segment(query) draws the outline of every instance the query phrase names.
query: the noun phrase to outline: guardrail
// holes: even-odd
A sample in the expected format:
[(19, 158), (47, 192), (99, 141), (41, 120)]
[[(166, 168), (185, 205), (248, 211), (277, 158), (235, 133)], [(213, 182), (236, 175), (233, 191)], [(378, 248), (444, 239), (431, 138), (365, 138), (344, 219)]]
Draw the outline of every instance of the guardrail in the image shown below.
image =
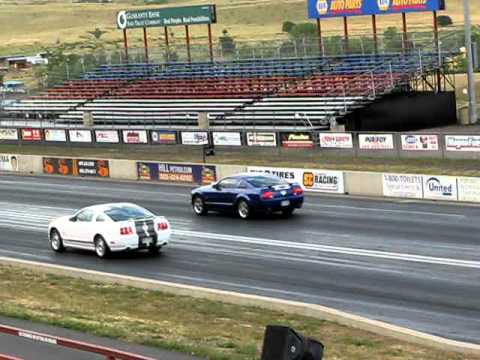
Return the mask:
[(143, 146), (182, 145), (195, 147), (195, 145), (211, 145), (233, 149), (253, 149), (292, 148), (318, 151), (356, 156), (373, 156), (377, 155), (391, 157), (471, 158), (480, 156), (480, 134), (424, 132), (420, 133), (372, 132), (353, 132), (299, 131), (233, 130), (229, 131), (223, 130), (169, 130), (121, 129), (54, 128), (2, 127), (0, 131), (0, 144), (13, 144), (22, 145), (35, 144), (39, 145), (98, 146)]
[[(76, 350), (88, 352), (104, 356), (108, 360), (155, 360), (155, 359), (126, 352), (116, 350), (109, 348), (63, 338), (16, 328), (4, 325), (0, 325), (0, 333), (16, 336), (31, 340)], [(16, 359), (14, 358), (0, 356), (0, 360), (6, 359), (7, 360)]]

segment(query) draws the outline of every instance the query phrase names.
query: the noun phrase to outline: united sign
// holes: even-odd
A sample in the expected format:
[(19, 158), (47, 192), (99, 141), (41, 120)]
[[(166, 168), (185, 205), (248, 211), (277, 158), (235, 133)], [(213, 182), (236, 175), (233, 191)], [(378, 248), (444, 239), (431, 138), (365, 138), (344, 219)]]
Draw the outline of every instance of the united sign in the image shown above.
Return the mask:
[(308, 12), (309, 18), (320, 18), (337, 17), (367, 15), (374, 15), (415, 12), (421, 12), (445, 10), (445, 0), (308, 0)]

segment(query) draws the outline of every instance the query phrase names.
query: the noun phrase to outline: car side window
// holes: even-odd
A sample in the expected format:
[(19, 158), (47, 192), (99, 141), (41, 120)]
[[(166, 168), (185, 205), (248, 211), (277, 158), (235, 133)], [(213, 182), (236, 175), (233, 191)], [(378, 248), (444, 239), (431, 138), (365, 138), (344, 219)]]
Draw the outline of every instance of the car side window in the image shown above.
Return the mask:
[(247, 183), (245, 181), (241, 180), (240, 182), (239, 180), (238, 188), (240, 189), (244, 189), (248, 188)]
[(219, 187), (222, 189), (228, 189), (237, 188), (238, 186), (238, 179), (228, 178), (223, 180), (219, 183)]
[(81, 212), (76, 216), (78, 222), (88, 222), (92, 221), (94, 213), (90, 210), (85, 210)]
[(96, 222), (105, 222), (106, 220), (106, 216), (103, 214), (99, 214), (96, 219)]

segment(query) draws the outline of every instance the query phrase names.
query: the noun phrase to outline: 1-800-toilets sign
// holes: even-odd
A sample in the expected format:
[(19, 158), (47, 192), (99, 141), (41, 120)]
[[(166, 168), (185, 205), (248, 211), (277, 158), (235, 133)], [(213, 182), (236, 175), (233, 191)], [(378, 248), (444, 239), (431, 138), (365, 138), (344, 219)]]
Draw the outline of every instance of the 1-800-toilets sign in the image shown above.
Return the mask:
[(203, 5), (199, 6), (193, 6), (153, 9), (127, 10), (121, 11), (117, 13), (117, 27), (122, 30), (135, 28), (158, 27), (169, 26), (188, 25), (209, 24), (216, 23), (216, 10), (215, 5)]

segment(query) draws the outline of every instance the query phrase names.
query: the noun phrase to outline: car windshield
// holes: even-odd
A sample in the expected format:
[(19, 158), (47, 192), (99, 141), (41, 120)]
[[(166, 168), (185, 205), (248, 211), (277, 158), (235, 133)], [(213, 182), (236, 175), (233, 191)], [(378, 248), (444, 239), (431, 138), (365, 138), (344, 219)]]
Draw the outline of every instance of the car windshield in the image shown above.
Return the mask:
[(114, 221), (117, 222), (121, 221), (134, 220), (149, 218), (155, 217), (152, 213), (145, 209), (139, 207), (129, 206), (121, 206), (116, 207), (112, 207), (104, 212)]
[(288, 184), (285, 180), (280, 178), (267, 176), (253, 176), (247, 178), (246, 181), (256, 188), (273, 186), (278, 185)]

